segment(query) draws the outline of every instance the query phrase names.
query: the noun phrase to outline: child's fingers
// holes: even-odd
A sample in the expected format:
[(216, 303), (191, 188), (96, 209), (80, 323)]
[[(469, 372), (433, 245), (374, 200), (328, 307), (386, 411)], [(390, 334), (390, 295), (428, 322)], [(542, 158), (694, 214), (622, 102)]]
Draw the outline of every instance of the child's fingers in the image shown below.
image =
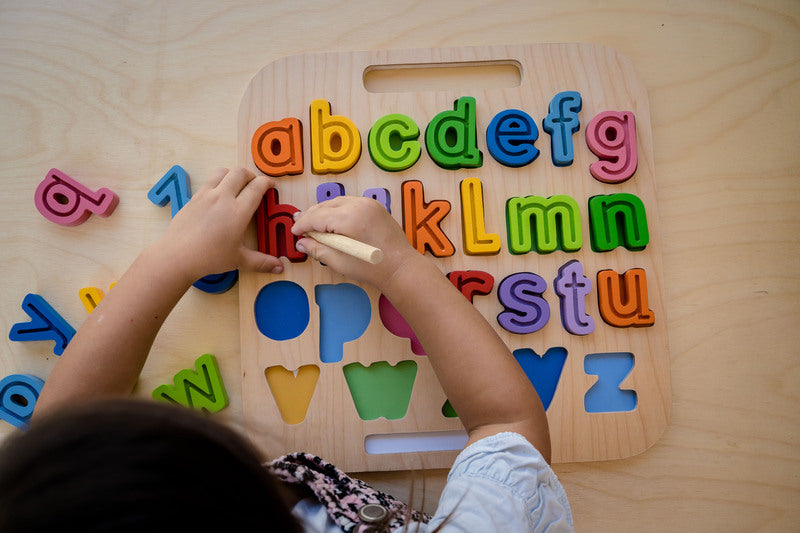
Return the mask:
[(240, 267), (243, 269), (258, 272), (266, 273), (270, 272), (275, 273), (280, 273), (283, 269), (283, 264), (280, 259), (275, 257), (243, 246), (240, 253)]
[(306, 253), (312, 258), (320, 262), (335, 268), (335, 265), (331, 264), (339, 253), (331, 248), (309, 237), (305, 237), (298, 240), (295, 247), (300, 251)]
[(221, 181), (223, 180), (229, 171), (229, 168), (220, 167), (213, 170), (210, 175), (208, 179), (198, 191), (198, 195), (202, 191), (212, 189), (218, 186)]
[(248, 217), (252, 216), (258, 206), (261, 202), (264, 195), (268, 189), (274, 187), (275, 184), (273, 180), (263, 175), (258, 175), (248, 182), (242, 190), (237, 198), (242, 204), (242, 210), (246, 213)]
[(240, 167), (230, 170), (222, 181), (218, 186), (221, 190), (236, 197), (242, 190), (255, 176), (253, 172), (247, 169)]
[(296, 235), (302, 235), (310, 231), (334, 232), (337, 233), (347, 234), (347, 228), (343, 228), (343, 223), (350, 214), (347, 209), (339, 209), (346, 205), (349, 200), (344, 197), (339, 197), (312, 206), (297, 215), (291, 232)]

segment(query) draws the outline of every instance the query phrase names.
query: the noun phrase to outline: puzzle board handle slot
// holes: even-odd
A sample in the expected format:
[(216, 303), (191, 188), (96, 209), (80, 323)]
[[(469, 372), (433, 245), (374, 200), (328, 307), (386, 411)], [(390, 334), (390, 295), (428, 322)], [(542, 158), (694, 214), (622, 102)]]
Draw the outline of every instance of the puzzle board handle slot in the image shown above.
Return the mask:
[(402, 64), (368, 65), (363, 72), (363, 83), (366, 90), (373, 93), (433, 91), (471, 89), (503, 89), (519, 87), (522, 80), (522, 68), (519, 62), (512, 59), (507, 60), (473, 61)]

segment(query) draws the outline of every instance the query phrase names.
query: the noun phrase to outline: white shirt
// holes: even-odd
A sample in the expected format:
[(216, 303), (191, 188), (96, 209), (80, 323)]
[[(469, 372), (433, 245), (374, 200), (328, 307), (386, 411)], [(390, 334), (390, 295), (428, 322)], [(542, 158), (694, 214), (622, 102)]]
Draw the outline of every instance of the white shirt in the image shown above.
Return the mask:
[[(539, 452), (522, 435), (506, 432), (481, 439), (464, 449), (457, 457), (450, 471), (435, 514), (428, 524), (408, 523), (408, 531), (432, 532), (451, 516), (441, 531), (445, 533), (466, 532), (573, 532), (573, 522), (570, 507), (565, 493), (555, 474)], [(307, 499), (297, 503), (292, 512), (303, 524), (305, 533), (341, 533), (341, 529), (328, 517), (324, 507), (314, 500)]]

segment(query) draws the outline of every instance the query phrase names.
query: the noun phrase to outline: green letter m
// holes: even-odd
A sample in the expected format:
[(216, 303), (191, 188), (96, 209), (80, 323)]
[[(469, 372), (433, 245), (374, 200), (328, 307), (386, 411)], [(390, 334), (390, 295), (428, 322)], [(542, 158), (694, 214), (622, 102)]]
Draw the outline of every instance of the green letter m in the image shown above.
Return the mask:
[(513, 197), (508, 200), (506, 206), (506, 215), (509, 251), (514, 254), (523, 254), (535, 249), (539, 253), (550, 253), (559, 248), (567, 252), (576, 252), (582, 247), (582, 238), (579, 208), (574, 199), (565, 195), (556, 195), (549, 198), (539, 196)]

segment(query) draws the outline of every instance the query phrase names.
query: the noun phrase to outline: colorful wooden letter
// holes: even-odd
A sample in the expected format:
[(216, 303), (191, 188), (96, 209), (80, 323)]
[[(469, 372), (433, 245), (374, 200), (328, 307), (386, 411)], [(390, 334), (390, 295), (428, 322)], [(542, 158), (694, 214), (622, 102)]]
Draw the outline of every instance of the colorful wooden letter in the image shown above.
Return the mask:
[[(191, 191), (188, 174), (180, 165), (174, 165), (167, 172), (148, 192), (148, 200), (163, 208), (168, 202), (170, 205), (172, 219), (190, 201)], [(238, 270), (205, 276), (192, 285), (206, 293), (217, 294), (224, 293), (233, 287), (238, 279)]]
[[(78, 295), (85, 308), (90, 315), (105, 296), (102, 290), (96, 287), (86, 287), (79, 290)], [(114, 282), (109, 285), (109, 291), (117, 284)]]
[(654, 312), (648, 308), (648, 290), (645, 269), (635, 268), (626, 271), (622, 276), (613, 270), (603, 270), (597, 273), (597, 286), (599, 310), (604, 321), (610, 325), (617, 327), (648, 327), (654, 324)]
[(268, 122), (260, 126), (253, 135), (251, 143), (251, 151), (253, 160), (257, 167), (267, 175), (276, 177), (286, 175), (301, 174), (303, 170), (302, 124), (297, 118), (286, 118), (279, 121)]
[(400, 114), (390, 114), (378, 119), (370, 130), (368, 137), (369, 153), (374, 163), (383, 170), (392, 171), (399, 171), (404, 170), (414, 165), (421, 155), (421, 146), (418, 139), (420, 132), (418, 126), (410, 117)]
[(633, 353), (623, 352), (613, 352), (611, 353), (594, 353), (586, 355), (584, 362), (584, 370), (587, 375), (598, 375), (598, 380), (586, 393), (584, 399), (585, 412), (589, 413), (624, 412), (635, 410), (637, 403), (637, 394), (634, 390), (620, 389), (620, 386), (634, 367), (635, 359)]
[(286, 280), (280, 280), (268, 284), (261, 288), (254, 301), (254, 315), (257, 328), (264, 335), (273, 340), (281, 341), (294, 338), (303, 333), (309, 323), (310, 315), (308, 298), (303, 288), (296, 283)]
[(331, 182), (327, 183), (323, 183), (317, 186), (316, 195), (317, 203), (321, 203), (324, 201), (345, 195), (345, 187), (340, 183)]
[(612, 184), (622, 183), (631, 177), (637, 169), (638, 161), (635, 119), (633, 113), (629, 111), (616, 112), (611, 110), (600, 113), (589, 122), (586, 129), (586, 141), (589, 148), (600, 160), (590, 165), (590, 172), (594, 178), (602, 182)]
[(306, 254), (296, 250), (295, 244), (299, 238), (291, 233), (291, 229), (294, 223), (293, 214), (300, 210), (290, 204), (279, 204), (278, 190), (271, 188), (266, 193), (256, 212), (256, 225), (259, 251), (278, 257), (285, 256), (292, 262), (301, 262), (306, 260)]
[(618, 193), (607, 195), (595, 196), (589, 199), (589, 217), (592, 249), (597, 252), (609, 251), (619, 246), (623, 246), (630, 251), (639, 251), (644, 249), (649, 241), (649, 235), (644, 204), (637, 196), (627, 193)]
[(374, 420), (382, 416), (390, 420), (401, 419), (406, 415), (412, 392), (417, 370), (416, 362), (409, 360), (399, 362), (394, 367), (385, 361), (375, 362), (366, 367), (360, 363), (351, 363), (343, 367), (343, 372), (355, 406), (359, 416), (363, 420)]
[(439, 225), (446, 215), (450, 212), (451, 206), (447, 200), (433, 200), (429, 203), (425, 203), (423, 184), (419, 181), (406, 181), (402, 185), (403, 226), (407, 237), (411, 244), (419, 253), (424, 254), (427, 247), (435, 257), (445, 257), (453, 255), (455, 251), (453, 244), (445, 234)]
[(32, 341), (51, 340), (55, 341), (53, 352), (57, 357), (61, 355), (75, 333), (74, 329), (50, 305), (44, 298), (36, 294), (29, 293), (23, 298), (22, 309), (32, 318), (29, 322), (13, 324), (9, 334), (9, 339), (15, 341)]
[(210, 294), (218, 294), (223, 293), (229, 290), (235, 285), (238, 280), (238, 269), (218, 274), (212, 274), (204, 277), (194, 283), (193, 286), (198, 289)]
[(88, 314), (92, 312), (104, 297), (104, 293), (98, 287), (87, 287), (79, 289), (78, 295)]
[(318, 366), (310, 364), (301, 366), (294, 373), (280, 365), (270, 366), (265, 369), (265, 376), (282, 418), (288, 424), (293, 425), (301, 423), (305, 418), (319, 378), (320, 370)]
[(319, 344), (320, 360), (325, 363), (340, 362), (343, 358), (343, 349), (344, 343), (358, 339), (366, 330), (370, 322), (371, 316), (371, 305), (367, 293), (359, 286), (349, 283), (340, 284), (324, 284), (315, 286), (315, 300), (320, 309)]
[(0, 381), (0, 419), (5, 421), (18, 428), (26, 429), (45, 381), (33, 375), (15, 374), (6, 377)]
[(119, 203), (119, 198), (114, 192), (106, 188), (101, 188), (96, 193), (56, 168), (52, 168), (37, 188), (34, 196), (35, 206), (44, 217), (52, 222), (65, 226), (76, 226), (86, 221), (92, 213), (105, 217), (109, 216)]
[(461, 97), (455, 101), (453, 111), (444, 111), (436, 115), (427, 126), (425, 134), (425, 143), (430, 156), (436, 164), (445, 169), (476, 168), (482, 166), (482, 153), (477, 149), (476, 102), (474, 97)]
[(540, 151), (533, 145), (540, 135), (535, 122), (527, 113), (516, 109), (509, 109), (496, 114), (487, 128), (486, 135), (487, 148), (494, 159), (503, 165), (510, 167), (520, 167), (528, 164), (535, 160)]
[(163, 208), (169, 202), (171, 210), (171, 217), (173, 217), (189, 202), (191, 195), (188, 175), (184, 169), (178, 165), (173, 165), (167, 172), (150, 190), (147, 195), (148, 199), (155, 204)]
[(195, 369), (185, 369), (178, 372), (174, 378), (174, 385), (162, 385), (156, 388), (152, 394), (154, 399), (171, 403), (177, 404), (211, 413), (219, 411), (228, 405), (228, 398), (215, 357), (210, 354), (203, 354), (195, 362)]
[(541, 276), (528, 272), (520, 272), (508, 276), (501, 282), (498, 288), (498, 299), (504, 309), (497, 317), (498, 323), (507, 331), (517, 334), (528, 334), (539, 330), (546, 325), (550, 317), (550, 308), (548, 303), (542, 296), (547, 287), (547, 283)]
[(551, 137), (551, 152), (553, 164), (557, 166), (567, 166), (572, 164), (574, 158), (573, 133), (579, 131), (580, 123), (578, 113), (582, 108), (581, 94), (575, 91), (566, 91), (556, 94), (550, 102), (548, 114), (543, 121), (543, 128)]
[(354, 166), (360, 157), (361, 153), (361, 141), (360, 134), (356, 126), (349, 118), (338, 115), (331, 115), (331, 104), (327, 101), (320, 98), (311, 102), (310, 110), (312, 167), (312, 172), (316, 174), (345, 172)]
[[(579, 208), (574, 199), (565, 195), (557, 195), (547, 198), (539, 196), (515, 197), (508, 200), (506, 206), (506, 214), (509, 251), (514, 254), (523, 254), (535, 249), (539, 253), (550, 253), (559, 248), (567, 252), (576, 252), (582, 247), (582, 237)], [(535, 241), (533, 235), (532, 226), (535, 226)]]
[(386, 208), (389, 213), (391, 213), (391, 197), (390, 193), (387, 189), (383, 188), (370, 188), (364, 191), (363, 196), (366, 197), (371, 198), (381, 203)]
[(481, 181), (477, 178), (468, 178), (461, 181), (460, 186), (462, 209), (462, 221), (464, 252), (469, 255), (494, 255), (500, 251), (501, 243), (499, 235), (495, 233), (485, 234), (485, 225), (483, 191)]
[(561, 318), (564, 329), (575, 335), (586, 335), (594, 331), (595, 325), (592, 317), (585, 312), (585, 299), (591, 290), (591, 280), (584, 275), (581, 263), (577, 259), (566, 263), (561, 267), (554, 283), (555, 292), (560, 297)]
[(477, 270), (468, 270), (466, 271), (453, 271), (447, 274), (448, 280), (473, 304), (474, 294), (487, 295), (492, 291), (494, 284), (494, 279), (492, 275), (486, 272)]

